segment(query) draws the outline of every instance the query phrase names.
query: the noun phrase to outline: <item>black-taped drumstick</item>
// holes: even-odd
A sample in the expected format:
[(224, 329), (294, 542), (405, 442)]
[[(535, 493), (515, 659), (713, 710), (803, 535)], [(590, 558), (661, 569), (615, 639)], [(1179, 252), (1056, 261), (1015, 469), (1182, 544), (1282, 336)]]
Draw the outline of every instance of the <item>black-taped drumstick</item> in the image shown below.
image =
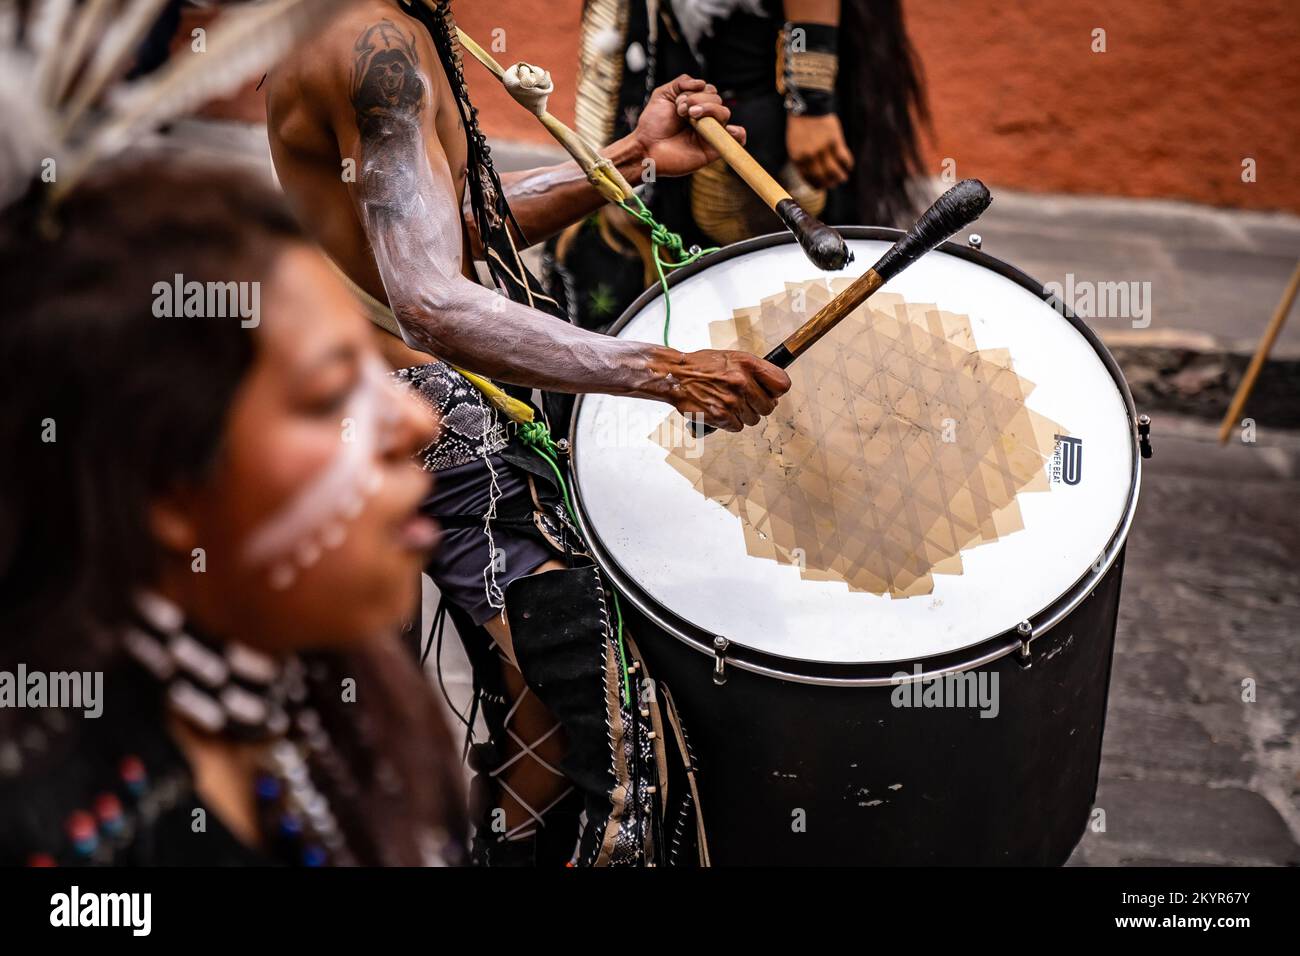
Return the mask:
[(775, 179), (712, 117), (703, 117), (692, 121), (697, 133), (713, 147), (727, 163), (782, 220), (813, 264), (825, 271), (838, 271), (852, 261), (853, 256), (842, 236), (836, 231), (805, 211)]
[[(965, 179), (942, 194), (905, 234), (890, 247), (871, 268), (819, 310), (805, 323), (765, 356), (766, 361), (785, 369), (885, 283), (900, 273), (921, 256), (976, 220), (990, 205), (992, 197), (983, 183), (975, 179)], [(717, 430), (692, 416), (690, 422), (693, 433), (700, 437)]]

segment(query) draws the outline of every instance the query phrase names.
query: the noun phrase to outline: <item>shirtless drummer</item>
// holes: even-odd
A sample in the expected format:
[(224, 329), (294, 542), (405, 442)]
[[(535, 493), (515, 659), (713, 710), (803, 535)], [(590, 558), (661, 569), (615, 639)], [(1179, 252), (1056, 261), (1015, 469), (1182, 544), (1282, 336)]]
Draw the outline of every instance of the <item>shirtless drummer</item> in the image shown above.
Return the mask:
[[(449, 37), (454, 29), (445, 1), (432, 11), (393, 0), (368, 0), (348, 9), (313, 42), (275, 70), (267, 84), (270, 147), (281, 184), (299, 215), (346, 277), (395, 316), (401, 338), (375, 328), (381, 348), (394, 368), (440, 409), (445, 427), (424, 457), (439, 483), (426, 508), (445, 525), (443, 545), (428, 571), (464, 622), (484, 627), (500, 653), (471, 655), (480, 687), (500, 686), (511, 710), (494, 758), (496, 790), (487, 797), (506, 818), (488, 840), (480, 827), (479, 858), (486, 862), (535, 862), (538, 830), (572, 784), (557, 772), (573, 730), (555, 733), (555, 719), (521, 679), (502, 597), (517, 578), (566, 567), (555, 545), (563, 519), (538, 507), (537, 475), (507, 446), (509, 429), (486, 408), (480, 393), (446, 363), (509, 384), (566, 393), (600, 392), (659, 400), (726, 430), (738, 430), (771, 413), (790, 381), (783, 371), (745, 352), (706, 350), (691, 353), (594, 334), (478, 284), (472, 259), (496, 257), (495, 267), (522, 284), (524, 303), (545, 299), (517, 259), (505, 263), (482, 226), (507, 230), (510, 247), (538, 243), (593, 212), (605, 202), (574, 163), (499, 176), (508, 211), (493, 205), (490, 165)], [(710, 84), (684, 76), (654, 91), (633, 133), (602, 151), (629, 180), (638, 178), (648, 158), (659, 176), (685, 176), (717, 157), (693, 132), (686, 116), (711, 116), (725, 126), (731, 114)], [(525, 520), (487, 522), (483, 517), (516, 514), (525, 507)], [(487, 193), (466, 186), (477, 175)], [(730, 125), (730, 133), (743, 143), (744, 130)]]

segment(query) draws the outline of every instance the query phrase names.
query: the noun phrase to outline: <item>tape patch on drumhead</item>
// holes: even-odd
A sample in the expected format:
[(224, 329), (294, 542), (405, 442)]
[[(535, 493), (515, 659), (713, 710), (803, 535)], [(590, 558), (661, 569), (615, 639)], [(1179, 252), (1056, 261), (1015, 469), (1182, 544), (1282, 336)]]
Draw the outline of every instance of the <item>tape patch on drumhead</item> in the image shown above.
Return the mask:
[[(962, 574), (961, 551), (995, 541), (1024, 528), (1017, 495), (1050, 490), (1047, 465), (1065, 428), (1024, 404), (1035, 385), (1015, 373), (1007, 349), (976, 349), (969, 317), (881, 292), (852, 313), (788, 369), (793, 386), (774, 414), (758, 426), (695, 441), (670, 415), (649, 438), (666, 449), (668, 463), (700, 492), (738, 516), (748, 554), (797, 565), (804, 580), (841, 581), (850, 589), (901, 598), (932, 593), (935, 574)], [(848, 278), (786, 284), (785, 290), (708, 327), (712, 346), (763, 354), (849, 284)]]

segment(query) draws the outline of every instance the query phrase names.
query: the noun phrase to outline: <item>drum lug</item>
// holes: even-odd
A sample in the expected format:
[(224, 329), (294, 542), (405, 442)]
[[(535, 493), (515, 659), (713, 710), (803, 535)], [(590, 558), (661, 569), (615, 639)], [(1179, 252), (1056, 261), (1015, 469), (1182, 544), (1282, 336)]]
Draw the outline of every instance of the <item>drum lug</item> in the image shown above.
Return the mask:
[(1149, 416), (1145, 414), (1141, 414), (1138, 418), (1138, 433), (1141, 457), (1149, 460), (1152, 456), (1152, 448), (1150, 440), (1150, 432), (1151, 420)]
[(1017, 634), (1020, 641), (1020, 646), (1016, 662), (1023, 668), (1028, 668), (1032, 666), (1031, 644), (1033, 639), (1033, 625), (1026, 619), (1017, 625)]
[(979, 250), (982, 248), (982, 238), (980, 234), (976, 233), (971, 233), (968, 237), (968, 244), (972, 249)]
[(729, 640), (722, 636), (715, 636), (713, 642), (714, 660), (713, 680), (716, 685), (723, 685), (727, 682), (726, 663), (726, 656), (729, 646)]

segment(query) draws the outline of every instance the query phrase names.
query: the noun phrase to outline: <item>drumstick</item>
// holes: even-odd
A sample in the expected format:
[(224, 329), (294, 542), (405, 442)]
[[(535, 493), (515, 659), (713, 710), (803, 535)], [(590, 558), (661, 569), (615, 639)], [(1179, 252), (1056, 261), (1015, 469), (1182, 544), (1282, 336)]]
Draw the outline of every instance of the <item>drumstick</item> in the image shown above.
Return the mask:
[[(922, 255), (977, 219), (988, 207), (992, 200), (990, 193), (978, 179), (966, 179), (953, 186), (937, 199), (907, 232), (889, 248), (871, 268), (819, 310), (805, 323), (765, 356), (765, 360), (781, 368), (786, 368), (885, 283), (900, 273)], [(700, 438), (714, 431), (714, 427), (692, 418), (691, 429)]]
[(691, 120), (698, 134), (716, 150), (728, 164), (781, 219), (795, 237), (809, 259), (822, 270), (835, 271), (850, 263), (853, 257), (841, 235), (806, 212), (774, 178), (711, 116)]
[(1239, 385), (1221, 424), (1218, 438), (1221, 445), (1226, 443), (1241, 414), (1261, 372), (1300, 288), (1300, 262), (1294, 272)]

